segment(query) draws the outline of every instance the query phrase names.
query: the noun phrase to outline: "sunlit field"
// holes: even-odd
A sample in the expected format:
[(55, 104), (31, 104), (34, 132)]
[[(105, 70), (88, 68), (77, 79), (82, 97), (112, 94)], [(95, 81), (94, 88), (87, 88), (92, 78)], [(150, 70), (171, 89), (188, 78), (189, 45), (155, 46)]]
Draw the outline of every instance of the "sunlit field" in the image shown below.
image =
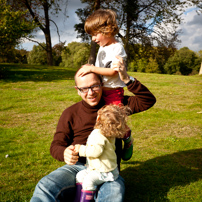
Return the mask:
[[(157, 103), (149, 110), (130, 116), (128, 123), (131, 129), (134, 140), (134, 153), (132, 158), (128, 161), (121, 163), (121, 176), (125, 179), (126, 189), (125, 202), (132, 202), (202, 202), (202, 156), (202, 76), (190, 76), (170, 75), (129, 72), (129, 74), (139, 80), (150, 89), (157, 99)], [(59, 162), (50, 156), (49, 149), (58, 120), (63, 110), (69, 106), (81, 100), (74, 87), (74, 74), (76, 70), (59, 67), (33, 66), (27, 65), (12, 65), (0, 64), (3, 74), (0, 81), (1, 105), (0, 124), (0, 201), (7, 202), (29, 201), (37, 183), (41, 178), (65, 163)], [(130, 95), (126, 88), (125, 93)]]

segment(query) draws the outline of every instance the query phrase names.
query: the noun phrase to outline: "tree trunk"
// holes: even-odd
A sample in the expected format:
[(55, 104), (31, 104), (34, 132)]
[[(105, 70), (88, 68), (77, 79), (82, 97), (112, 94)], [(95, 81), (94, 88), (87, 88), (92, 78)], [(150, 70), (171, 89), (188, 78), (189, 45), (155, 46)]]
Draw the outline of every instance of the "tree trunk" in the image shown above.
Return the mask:
[(88, 63), (91, 64), (95, 65), (96, 57), (96, 43), (93, 41), (91, 41), (91, 47), (90, 56), (88, 60)]
[(202, 63), (201, 61), (201, 66), (199, 71), (199, 75), (202, 75)]
[(124, 46), (127, 57), (126, 62), (125, 60), (126, 69), (129, 69), (127, 68), (128, 66), (128, 60), (130, 56), (129, 47), (129, 41), (130, 27), (131, 22), (128, 12), (127, 14), (127, 20), (126, 27), (127, 25), (126, 29), (126, 33), (125, 37)]
[(49, 33), (45, 34), (46, 41), (46, 45), (47, 59), (47, 64), (50, 66), (54, 65), (53, 64), (52, 50), (51, 39), (50, 35), (50, 31), (49, 29)]
[[(96, 57), (96, 43), (95, 42), (91, 40), (91, 49), (90, 56), (88, 60), (89, 64), (91, 64), (95, 65)], [(94, 4), (94, 11), (99, 9), (100, 7), (100, 0), (96, 0)]]
[(44, 7), (45, 21), (46, 26), (45, 27), (45, 31), (44, 29), (45, 33), (44, 32), (45, 36), (46, 44), (47, 60), (47, 64), (51, 66), (53, 65), (52, 49), (51, 39), (50, 28), (50, 24), (48, 11), (49, 9), (47, 0), (45, 0), (43, 6)]

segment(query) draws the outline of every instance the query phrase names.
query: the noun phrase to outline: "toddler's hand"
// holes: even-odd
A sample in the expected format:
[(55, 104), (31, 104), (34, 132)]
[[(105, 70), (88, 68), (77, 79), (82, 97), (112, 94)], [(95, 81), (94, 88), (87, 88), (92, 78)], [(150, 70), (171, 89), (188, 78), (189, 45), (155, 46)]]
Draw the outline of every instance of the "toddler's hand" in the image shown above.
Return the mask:
[(76, 153), (79, 153), (79, 150), (81, 145), (80, 144), (76, 144), (74, 150)]
[(93, 71), (92, 70), (93, 65), (89, 64), (85, 64), (85, 66), (84, 64), (80, 70), (79, 69), (78, 76), (82, 76), (81, 77)]
[(112, 63), (112, 68), (113, 70), (118, 72), (121, 80), (125, 83), (128, 83), (130, 81), (130, 77), (127, 73), (125, 65), (123, 58), (119, 57), (121, 56), (117, 56), (115, 57), (119, 60), (117, 61)]

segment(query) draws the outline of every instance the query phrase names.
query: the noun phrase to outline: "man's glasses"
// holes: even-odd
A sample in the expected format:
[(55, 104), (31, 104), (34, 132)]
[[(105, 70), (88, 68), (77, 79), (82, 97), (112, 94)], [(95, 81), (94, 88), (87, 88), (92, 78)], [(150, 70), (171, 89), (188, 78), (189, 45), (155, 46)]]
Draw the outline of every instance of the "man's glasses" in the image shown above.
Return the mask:
[(100, 90), (100, 89), (102, 85), (103, 84), (98, 84), (100, 85), (95, 85), (88, 87), (83, 87), (81, 88), (77, 87), (78, 90), (82, 93), (88, 93), (89, 89), (93, 90), (91, 91), (96, 91)]

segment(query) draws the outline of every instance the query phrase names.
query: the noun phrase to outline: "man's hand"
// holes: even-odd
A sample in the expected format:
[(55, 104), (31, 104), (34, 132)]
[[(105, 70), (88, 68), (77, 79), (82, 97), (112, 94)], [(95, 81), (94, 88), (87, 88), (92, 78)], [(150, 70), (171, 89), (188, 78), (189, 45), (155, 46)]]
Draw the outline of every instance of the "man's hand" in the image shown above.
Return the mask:
[(126, 84), (127, 83), (130, 81), (130, 77), (127, 73), (126, 68), (124, 63), (123, 58), (119, 57), (121, 56), (116, 56), (116, 58), (120, 61), (115, 61), (117, 62), (112, 63), (112, 68), (113, 70), (118, 72), (121, 80)]
[(71, 145), (65, 149), (64, 154), (64, 160), (66, 164), (70, 165), (74, 165), (78, 160), (79, 156), (78, 157), (78, 152), (75, 152), (75, 146)]

